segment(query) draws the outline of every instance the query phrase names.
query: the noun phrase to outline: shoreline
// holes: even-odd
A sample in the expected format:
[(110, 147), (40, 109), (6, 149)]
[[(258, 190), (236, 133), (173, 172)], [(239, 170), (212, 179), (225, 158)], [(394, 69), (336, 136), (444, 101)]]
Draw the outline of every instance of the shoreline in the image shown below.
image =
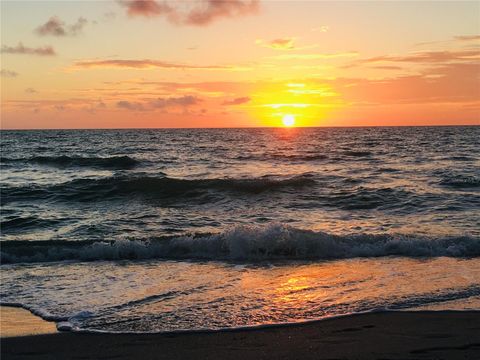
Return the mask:
[(2, 338), (7, 337), (15, 337), (36, 335), (53, 334), (58, 332), (55, 322), (48, 321), (34, 314), (29, 310), (22, 307), (0, 305), (0, 334)]
[[(341, 316), (299, 323), (215, 331), (201, 331), (148, 334), (119, 334), (76, 332), (58, 332), (39, 335), (29, 335), (4, 337), (2, 327), (1, 350), (1, 359), (41, 359), (106, 358), (127, 359), (131, 358), (154, 359), (186, 359), (190, 358), (229, 359), (261, 358), (344, 359), (370, 359), (374, 358), (403, 359), (459, 359), (480, 358), (480, 311), (408, 311), (374, 312)], [(55, 324), (42, 320), (44, 323)]]

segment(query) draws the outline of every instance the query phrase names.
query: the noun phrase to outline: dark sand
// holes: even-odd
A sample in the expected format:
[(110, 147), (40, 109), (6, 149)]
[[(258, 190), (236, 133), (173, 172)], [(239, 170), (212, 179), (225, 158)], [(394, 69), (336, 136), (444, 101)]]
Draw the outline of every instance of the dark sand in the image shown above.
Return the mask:
[(391, 312), (356, 315), (297, 325), (225, 332), (176, 334), (126, 335), (63, 333), (17, 337), (1, 338), (1, 360), (14, 359), (480, 359), (480, 312)]

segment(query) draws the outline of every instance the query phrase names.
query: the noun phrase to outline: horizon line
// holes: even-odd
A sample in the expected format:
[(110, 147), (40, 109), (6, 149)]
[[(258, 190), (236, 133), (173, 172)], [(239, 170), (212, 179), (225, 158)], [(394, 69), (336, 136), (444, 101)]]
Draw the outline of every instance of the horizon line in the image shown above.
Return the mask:
[(135, 127), (113, 128), (38, 128), (9, 128), (5, 129), (0, 127), (0, 131), (53, 131), (64, 130), (68, 131), (83, 130), (186, 130), (231, 129), (235, 130), (236, 129), (306, 129), (329, 128), (394, 128), (401, 127), (405, 128), (412, 127), (472, 127), (480, 126), (480, 122), (477, 124), (443, 124), (421, 125), (360, 125), (344, 126), (340, 125), (336, 126), (301, 126), (295, 127), (273, 126), (257, 126), (235, 127)]

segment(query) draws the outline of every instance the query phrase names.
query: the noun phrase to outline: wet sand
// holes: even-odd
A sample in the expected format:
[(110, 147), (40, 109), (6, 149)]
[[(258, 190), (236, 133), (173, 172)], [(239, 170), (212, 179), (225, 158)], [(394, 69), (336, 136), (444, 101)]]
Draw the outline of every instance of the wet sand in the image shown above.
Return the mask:
[(63, 333), (29, 336), (6, 337), (1, 338), (1, 359), (8, 359), (480, 359), (480, 312), (392, 312), (361, 314), (296, 325), (258, 329), (203, 333), (131, 335)]
[(34, 315), (27, 310), (20, 308), (0, 306), (0, 332), (2, 337), (14, 337), (31, 335), (35, 335), (57, 333), (56, 324), (53, 322), (48, 322)]

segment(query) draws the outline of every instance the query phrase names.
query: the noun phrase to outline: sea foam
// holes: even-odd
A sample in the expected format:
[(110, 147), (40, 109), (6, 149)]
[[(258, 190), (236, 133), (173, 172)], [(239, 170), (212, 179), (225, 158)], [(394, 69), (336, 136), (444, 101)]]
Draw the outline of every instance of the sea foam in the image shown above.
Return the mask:
[(419, 257), (480, 257), (480, 238), (470, 236), (438, 237), (386, 234), (375, 235), (362, 233), (346, 235), (339, 235), (300, 229), (287, 225), (274, 223), (264, 226), (238, 225), (217, 234), (184, 236), (143, 240), (89, 241), (57, 241), (3, 242), (1, 256), (2, 263), (35, 262), (45, 262), (69, 260), (84, 261), (134, 259), (193, 259), (239, 261), (288, 260), (313, 260), (392, 256)]

